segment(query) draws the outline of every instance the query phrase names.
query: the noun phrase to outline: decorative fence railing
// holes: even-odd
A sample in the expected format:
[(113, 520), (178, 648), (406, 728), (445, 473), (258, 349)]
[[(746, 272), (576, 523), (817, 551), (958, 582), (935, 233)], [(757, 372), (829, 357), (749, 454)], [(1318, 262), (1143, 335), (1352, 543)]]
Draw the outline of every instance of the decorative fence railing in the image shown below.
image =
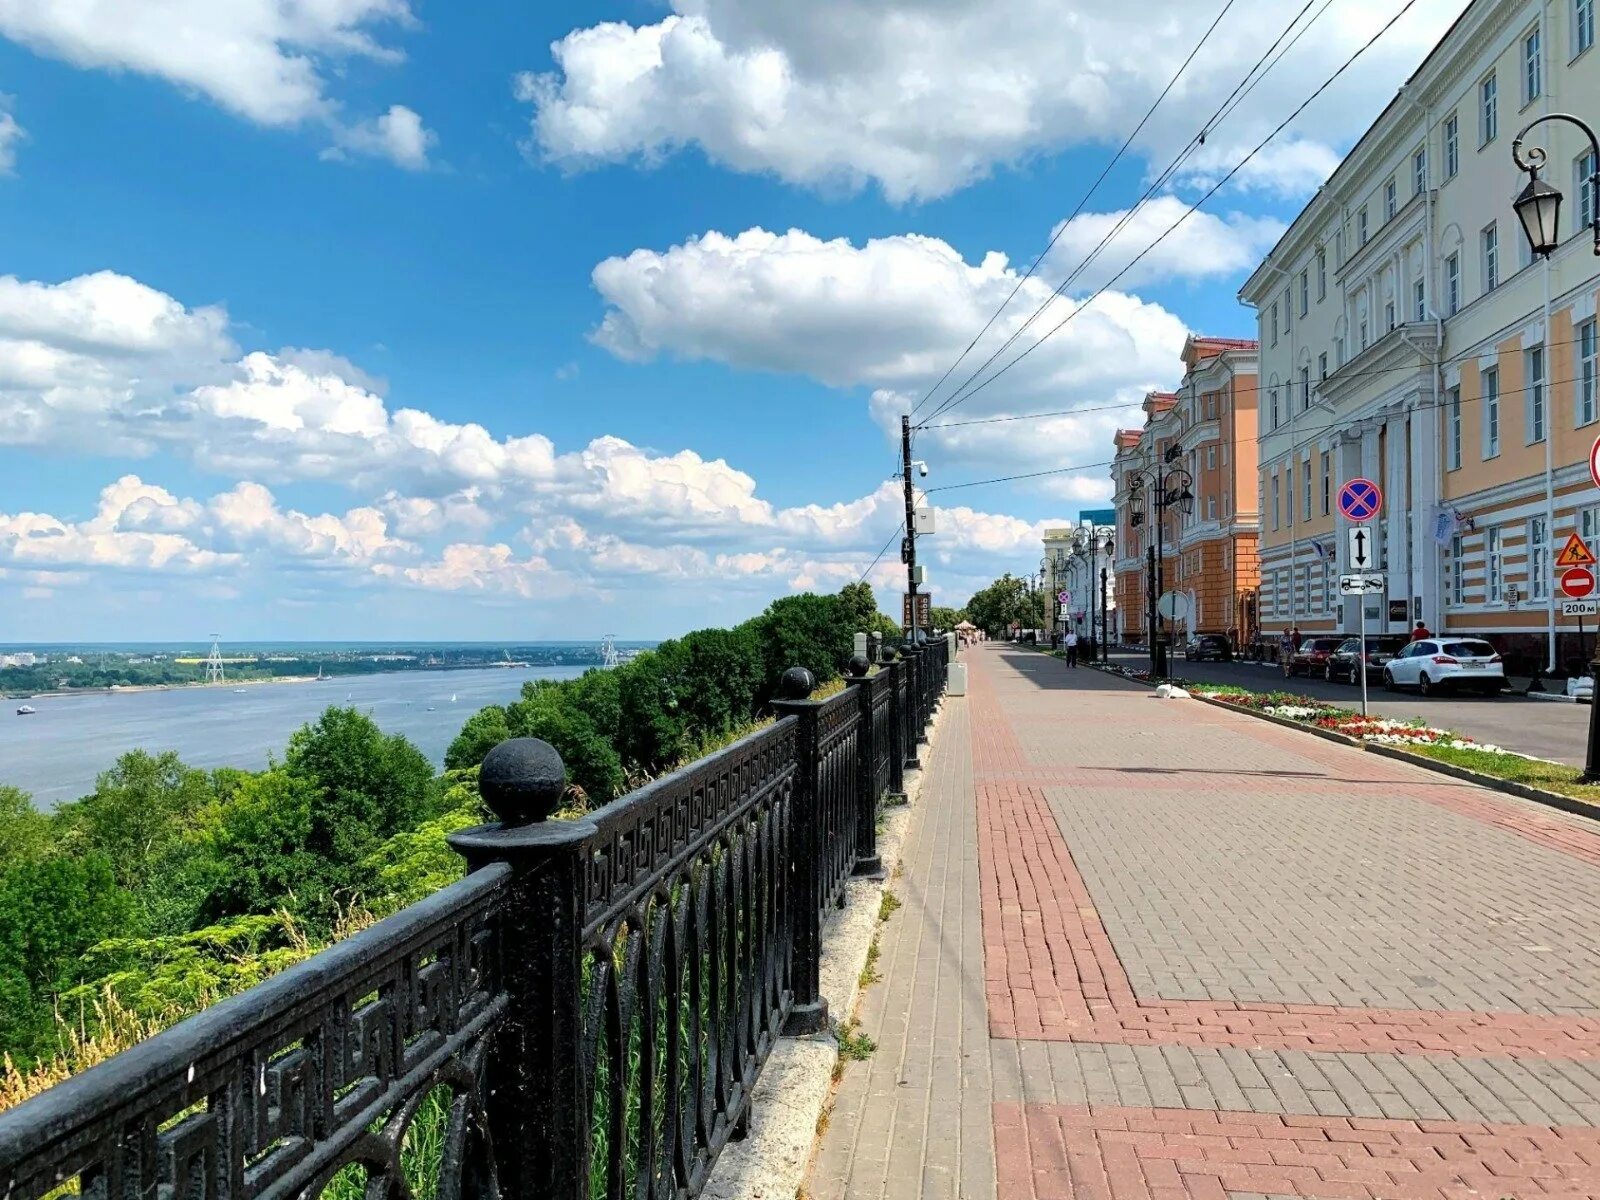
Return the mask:
[(747, 1123), (753, 1085), (778, 1035), (820, 1031), (830, 1020), (818, 979), (823, 924), (851, 876), (882, 873), (875, 840), (881, 802), (897, 790), (943, 690), (948, 648), (941, 640), (877, 667), (853, 658), (846, 692), (821, 703), (805, 700), (815, 683), (803, 669), (786, 672), (775, 724), (577, 820), (549, 820), (565, 794), (565, 767), (549, 745), (528, 739), (501, 744), (483, 762), (479, 788), (500, 821), (452, 836), (471, 873), (460, 882), (0, 1116), (0, 1198), (30, 1200), (75, 1190), (93, 1200), (258, 1200), (319, 1196), (485, 1200), (696, 1197), (722, 1149)]

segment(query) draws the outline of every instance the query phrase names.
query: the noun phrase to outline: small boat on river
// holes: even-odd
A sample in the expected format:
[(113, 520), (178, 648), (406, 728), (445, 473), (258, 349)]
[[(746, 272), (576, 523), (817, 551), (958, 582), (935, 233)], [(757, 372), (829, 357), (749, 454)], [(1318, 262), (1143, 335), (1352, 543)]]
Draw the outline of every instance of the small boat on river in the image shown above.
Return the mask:
[(37, 710), (33, 707), (27, 704), (23, 704), (17, 708), (16, 712), (18, 716), (27, 715), (31, 715), (35, 714)]

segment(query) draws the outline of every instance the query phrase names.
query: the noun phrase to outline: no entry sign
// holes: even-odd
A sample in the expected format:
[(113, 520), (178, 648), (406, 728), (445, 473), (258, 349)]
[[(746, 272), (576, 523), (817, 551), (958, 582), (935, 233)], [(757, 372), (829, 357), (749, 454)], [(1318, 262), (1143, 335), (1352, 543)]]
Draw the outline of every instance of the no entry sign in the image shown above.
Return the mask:
[(1560, 586), (1563, 593), (1573, 599), (1582, 599), (1591, 595), (1595, 589), (1596, 579), (1592, 570), (1586, 567), (1574, 567), (1564, 571), (1560, 578)]

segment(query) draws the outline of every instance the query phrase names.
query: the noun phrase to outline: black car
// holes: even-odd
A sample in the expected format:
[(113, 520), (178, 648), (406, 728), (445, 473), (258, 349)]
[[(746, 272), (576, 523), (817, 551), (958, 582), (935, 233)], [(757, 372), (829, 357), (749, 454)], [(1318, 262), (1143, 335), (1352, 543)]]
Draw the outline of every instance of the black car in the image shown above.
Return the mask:
[[(1367, 651), (1366, 668), (1369, 682), (1381, 679), (1383, 666), (1404, 649), (1409, 640), (1407, 635), (1369, 634), (1366, 640)], [(1360, 681), (1356, 673), (1361, 654), (1361, 639), (1351, 638), (1342, 643), (1328, 659), (1324, 668), (1324, 676), (1329, 682), (1340, 681), (1354, 684)]]
[(1230, 661), (1233, 657), (1231, 645), (1225, 636), (1213, 634), (1209, 635), (1203, 634), (1190, 639), (1184, 647), (1184, 657), (1186, 661), (1204, 661), (1210, 658), (1220, 662)]

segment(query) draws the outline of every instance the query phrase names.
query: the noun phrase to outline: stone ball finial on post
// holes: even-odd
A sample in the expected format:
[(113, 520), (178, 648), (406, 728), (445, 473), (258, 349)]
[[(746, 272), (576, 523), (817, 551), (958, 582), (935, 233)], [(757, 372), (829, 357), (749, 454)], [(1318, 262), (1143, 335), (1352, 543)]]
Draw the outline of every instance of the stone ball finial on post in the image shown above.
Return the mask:
[(777, 691), (777, 699), (793, 701), (807, 699), (817, 686), (816, 678), (810, 670), (798, 666), (787, 669), (781, 677)]
[(867, 677), (871, 670), (872, 662), (866, 654), (855, 654), (848, 660), (847, 669), (848, 676), (853, 679), (861, 679)]
[(479, 786), (483, 800), (505, 826), (513, 827), (546, 821), (561, 805), (566, 789), (565, 765), (556, 749), (545, 741), (534, 738), (514, 738), (501, 743), (489, 751), (480, 767)]

